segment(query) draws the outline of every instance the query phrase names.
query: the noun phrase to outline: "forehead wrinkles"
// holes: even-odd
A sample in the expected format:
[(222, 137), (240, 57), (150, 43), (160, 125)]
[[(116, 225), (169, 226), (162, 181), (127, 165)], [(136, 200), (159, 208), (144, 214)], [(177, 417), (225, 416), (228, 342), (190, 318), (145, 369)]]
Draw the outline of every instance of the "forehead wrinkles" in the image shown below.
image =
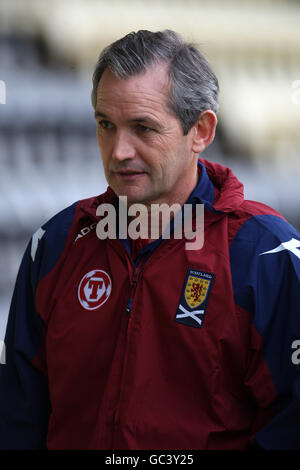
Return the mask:
[(128, 106), (132, 107), (137, 106), (159, 110), (164, 110), (167, 106), (169, 90), (169, 77), (165, 67), (158, 66), (147, 70), (145, 73), (139, 75), (122, 79), (115, 77), (109, 69), (105, 71), (99, 83), (97, 93), (97, 107), (102, 105), (109, 106)]
[(101, 86), (101, 82), (98, 87), (97, 100), (97, 104), (104, 103), (110, 103), (121, 102), (125, 104), (145, 104), (148, 102), (154, 105), (157, 103), (162, 105), (166, 104), (167, 100), (167, 95), (165, 90), (157, 90), (145, 87), (144, 89), (129, 90), (124, 87), (119, 87)]
[(157, 113), (161, 114), (167, 111), (166, 100), (164, 96), (160, 96), (149, 94), (141, 93), (126, 94), (120, 94), (116, 95), (112, 94), (99, 93), (97, 104), (97, 108), (101, 109), (104, 113), (109, 115), (110, 112), (124, 112), (128, 114), (136, 113), (140, 114), (144, 112), (151, 113), (149, 114)]

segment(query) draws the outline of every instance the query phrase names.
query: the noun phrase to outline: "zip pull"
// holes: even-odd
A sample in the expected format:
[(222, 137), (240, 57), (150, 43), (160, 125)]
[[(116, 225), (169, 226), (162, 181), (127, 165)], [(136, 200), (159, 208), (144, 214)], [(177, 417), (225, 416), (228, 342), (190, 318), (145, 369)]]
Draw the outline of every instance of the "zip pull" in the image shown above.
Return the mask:
[(126, 307), (126, 311), (127, 315), (129, 315), (131, 311), (135, 292), (138, 280), (141, 270), (141, 268), (136, 268), (134, 271), (131, 283), (131, 288), (130, 297), (128, 303)]
[(129, 315), (131, 311), (133, 300), (132, 296), (129, 300), (129, 301), (126, 307), (126, 311), (127, 315)]

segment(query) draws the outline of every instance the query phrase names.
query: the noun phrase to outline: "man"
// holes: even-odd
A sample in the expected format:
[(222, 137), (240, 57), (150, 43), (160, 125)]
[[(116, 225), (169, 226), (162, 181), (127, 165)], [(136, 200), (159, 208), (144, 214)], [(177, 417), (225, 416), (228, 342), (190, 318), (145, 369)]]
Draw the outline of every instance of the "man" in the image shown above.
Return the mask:
[[(12, 301), (6, 336), (6, 364), (1, 366), (1, 448), (95, 449), (248, 449), (254, 446), (265, 449), (300, 449), (299, 364), (297, 352), (300, 336), (300, 235), (277, 212), (262, 204), (243, 200), (243, 186), (228, 168), (199, 159), (198, 155), (213, 141), (217, 121), (218, 83), (207, 62), (194, 46), (185, 43), (173, 32), (140, 31), (130, 34), (106, 48), (101, 54), (94, 73), (92, 98), (97, 124), (97, 136), (109, 189), (106, 194), (76, 203), (58, 214), (35, 233), (24, 255)], [(175, 217), (169, 224), (170, 238), (163, 238), (165, 226), (160, 223), (158, 236), (128, 237), (121, 218), (117, 219), (116, 236), (103, 237), (104, 210), (113, 207), (118, 215), (123, 209), (121, 198), (127, 202), (128, 215), (135, 204), (143, 204), (148, 222), (153, 220), (151, 210), (155, 204), (180, 205), (182, 219), (190, 206), (195, 226), (197, 207), (204, 204), (204, 228), (203, 245), (187, 249), (185, 237), (175, 237)]]

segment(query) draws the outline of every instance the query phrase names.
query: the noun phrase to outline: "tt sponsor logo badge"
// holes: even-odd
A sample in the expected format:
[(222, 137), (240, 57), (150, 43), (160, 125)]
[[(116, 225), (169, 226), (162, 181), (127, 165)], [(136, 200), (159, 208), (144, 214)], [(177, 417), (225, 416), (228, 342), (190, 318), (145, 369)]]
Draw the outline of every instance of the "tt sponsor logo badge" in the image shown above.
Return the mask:
[(180, 300), (175, 317), (175, 321), (189, 326), (198, 327), (198, 328), (202, 326), (204, 316), (208, 303), (210, 293), (215, 276), (215, 274), (197, 270), (189, 269), (187, 273), (182, 294)]
[(84, 308), (88, 310), (92, 310), (96, 309), (100, 307), (107, 301), (111, 294), (112, 288), (112, 283), (110, 277), (105, 271), (96, 269), (88, 272), (82, 279), (79, 285), (78, 290), (78, 298), (80, 303)]

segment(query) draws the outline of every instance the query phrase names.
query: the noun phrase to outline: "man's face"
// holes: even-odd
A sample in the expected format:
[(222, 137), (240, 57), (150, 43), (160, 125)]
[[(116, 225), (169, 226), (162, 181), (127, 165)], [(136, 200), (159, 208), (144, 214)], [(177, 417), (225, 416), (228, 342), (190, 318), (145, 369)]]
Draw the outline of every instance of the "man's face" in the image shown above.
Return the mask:
[(183, 204), (197, 182), (197, 155), (191, 149), (191, 131), (184, 137), (179, 120), (167, 110), (167, 99), (169, 86), (167, 66), (158, 64), (150, 68), (144, 73), (125, 79), (117, 79), (108, 68), (106, 69), (99, 83), (97, 93), (97, 103), (95, 113), (97, 124), (97, 137), (107, 181), (117, 195), (127, 196), (129, 204), (137, 202), (147, 204), (164, 202), (169, 204), (178, 203)]

